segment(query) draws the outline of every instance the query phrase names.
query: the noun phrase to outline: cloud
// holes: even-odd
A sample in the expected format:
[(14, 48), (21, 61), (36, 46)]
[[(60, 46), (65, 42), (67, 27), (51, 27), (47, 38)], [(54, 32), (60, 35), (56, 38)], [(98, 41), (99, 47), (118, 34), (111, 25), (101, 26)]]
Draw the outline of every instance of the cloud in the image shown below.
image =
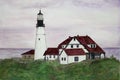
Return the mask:
[[(25, 1), (19, 0), (1, 0), (0, 3), (0, 4), (5, 5), (11, 6), (12, 7), (25, 8), (44, 8), (49, 6), (49, 7), (56, 4), (58, 1), (58, 0), (30, 0), (32, 1), (28, 0), (23, 0)], [(59, 2), (60, 2), (61, 1), (59, 1)]]
[(30, 0), (32, 1), (27, 0), (21, 1), (23, 0), (1, 0), (0, 2), (1, 6), (7, 6), (11, 7), (15, 8), (13, 7), (25, 9), (26, 8), (39, 8), (37, 9), (41, 8), (45, 8), (53, 6), (60, 5), (58, 6), (66, 5), (66, 3), (73, 5), (79, 6), (92, 7), (98, 7), (96, 8), (101, 7), (108, 7), (113, 6), (111, 7), (115, 6), (119, 6), (120, 8), (120, 0), (113, 0), (115, 1), (111, 0), (65, 0), (67, 1), (61, 0)]
[(4, 29), (0, 30), (0, 38), (1, 36), (0, 43), (0, 47), (3, 48), (19, 48), (21, 47), (26, 48), (30, 48), (28, 47), (34, 48), (35, 38), (35, 30), (27, 29), (26, 30), (24, 29), (18, 30), (20, 29)]
[(120, 46), (119, 41), (120, 43), (120, 36), (119, 38), (118, 34), (120, 31), (119, 25), (120, 25), (119, 20), (120, 22), (120, 14), (119, 5), (120, 1), (118, 0), (69, 0), (31, 0), (33, 1), (27, 0), (23, 0), (25, 1), (19, 0), (1, 0), (0, 3), (1, 4), (0, 11), (0, 38), (1, 36), (0, 43), (0, 47), (26, 47), (26, 48), (30, 47), (34, 47), (35, 35), (36, 16), (40, 8), (43, 8), (42, 11), (44, 14), (46, 28), (46, 32), (47, 42), (48, 46), (57, 46), (61, 41), (65, 40), (68, 36), (83, 35), (88, 35), (95, 39), (95, 41), (101, 45), (106, 47), (111, 46)]
[(96, 8), (105, 7), (103, 8), (108, 7), (119, 6), (120, 8), (120, 0), (73, 0), (74, 5), (79, 6), (91, 7), (94, 8), (92, 7)]
[(73, 5), (79, 6), (92, 7), (108, 7), (113, 6), (111, 7), (115, 6), (119, 6), (120, 8), (120, 0), (65, 0), (67, 1), (61, 0), (30, 0), (32, 1), (27, 0), (21, 1), (23, 0), (1, 0), (0, 3), (1, 6), (7, 7), (8, 6), (14, 8), (14, 7), (19, 8), (25, 9), (26, 8), (39, 8), (37, 9), (41, 8), (45, 8), (53, 6), (60, 5), (58, 6), (66, 5), (66, 3)]

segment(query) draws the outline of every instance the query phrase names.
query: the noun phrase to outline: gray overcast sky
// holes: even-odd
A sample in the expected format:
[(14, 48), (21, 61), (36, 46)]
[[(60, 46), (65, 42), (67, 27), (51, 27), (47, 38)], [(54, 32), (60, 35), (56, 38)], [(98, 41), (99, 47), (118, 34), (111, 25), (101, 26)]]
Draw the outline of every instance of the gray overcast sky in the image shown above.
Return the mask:
[(34, 48), (35, 40), (36, 19), (39, 9), (42, 9), (42, 11), (44, 15), (44, 22), (46, 26), (46, 35), (47, 43), (48, 47), (54, 47), (64, 40), (69, 36), (74, 36), (78, 35), (83, 36), (88, 35), (94, 39), (100, 46), (105, 47), (120, 47), (120, 34), (119, 36), (120, 28), (120, 0), (0, 0), (0, 6), (1, 4), (0, 11), (0, 48)]

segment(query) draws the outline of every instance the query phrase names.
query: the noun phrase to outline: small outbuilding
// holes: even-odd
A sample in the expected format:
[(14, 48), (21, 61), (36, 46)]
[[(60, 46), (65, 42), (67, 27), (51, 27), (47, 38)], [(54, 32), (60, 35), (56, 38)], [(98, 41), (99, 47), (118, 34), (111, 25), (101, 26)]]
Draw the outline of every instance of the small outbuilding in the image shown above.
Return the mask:
[(59, 53), (59, 49), (57, 48), (49, 48), (45, 51), (44, 55), (44, 59), (47, 60), (54, 60), (58, 59)]
[(79, 48), (81, 49), (63, 49), (59, 55), (59, 60), (61, 64), (66, 64), (76, 62), (80, 62), (84, 60), (86, 60), (86, 55), (83, 49)]
[(22, 55), (22, 59), (27, 60), (34, 60), (34, 50), (31, 50), (26, 52), (22, 54), (20, 55)]

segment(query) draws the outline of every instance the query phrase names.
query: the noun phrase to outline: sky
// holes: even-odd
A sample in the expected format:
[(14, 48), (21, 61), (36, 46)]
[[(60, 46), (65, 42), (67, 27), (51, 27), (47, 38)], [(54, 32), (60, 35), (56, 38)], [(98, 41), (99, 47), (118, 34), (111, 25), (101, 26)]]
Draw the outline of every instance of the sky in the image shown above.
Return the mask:
[(47, 45), (49, 47), (57, 47), (58, 45), (59, 44), (70, 36), (74, 36), (78, 35), (80, 36), (84, 36), (88, 35), (89, 36), (98, 44), (102, 47), (120, 47), (120, 34), (119, 36), (120, 28), (120, 0), (0, 0), (0, 6), (1, 4), (0, 11), (0, 48), (35, 48), (36, 26), (37, 13), (38, 13), (41, 8), (44, 15), (44, 19), (46, 35)]

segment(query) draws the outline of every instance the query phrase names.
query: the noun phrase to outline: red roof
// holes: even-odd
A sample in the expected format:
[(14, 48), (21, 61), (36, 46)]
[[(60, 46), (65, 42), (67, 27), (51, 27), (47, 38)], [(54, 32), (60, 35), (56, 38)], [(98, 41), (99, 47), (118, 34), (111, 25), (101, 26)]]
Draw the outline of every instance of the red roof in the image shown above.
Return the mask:
[(44, 55), (58, 55), (59, 53), (59, 52), (58, 48), (49, 48), (45, 51)]
[[(88, 36), (73, 36), (75, 37), (70, 37), (64, 41), (60, 44), (59, 44), (58, 48), (62, 48), (62, 45), (68, 45), (70, 41), (74, 38), (76, 38), (80, 43), (81, 44), (90, 52), (93, 53), (105, 53), (102, 48), (98, 45), (97, 45), (95, 41), (93, 40)], [(96, 44), (96, 48), (91, 48), (87, 46), (90, 44)]]
[[(97, 44), (96, 43), (95, 41), (88, 36), (78, 36), (76, 37), (79, 42), (90, 52), (93, 53), (105, 53), (101, 47)], [(90, 44), (96, 44), (96, 48), (91, 48), (87, 46)]]
[(67, 55), (71, 56), (72, 55), (86, 55), (83, 49), (66, 49), (63, 51), (65, 51)]
[(62, 48), (62, 45), (66, 45), (69, 44), (69, 43), (72, 39), (72, 37), (70, 37), (58, 45), (58, 48)]
[(82, 44), (95, 44), (95, 42), (88, 36), (75, 36), (76, 39)]
[(29, 50), (31, 51), (28, 51), (22, 54), (23, 55), (34, 55), (34, 50)]

